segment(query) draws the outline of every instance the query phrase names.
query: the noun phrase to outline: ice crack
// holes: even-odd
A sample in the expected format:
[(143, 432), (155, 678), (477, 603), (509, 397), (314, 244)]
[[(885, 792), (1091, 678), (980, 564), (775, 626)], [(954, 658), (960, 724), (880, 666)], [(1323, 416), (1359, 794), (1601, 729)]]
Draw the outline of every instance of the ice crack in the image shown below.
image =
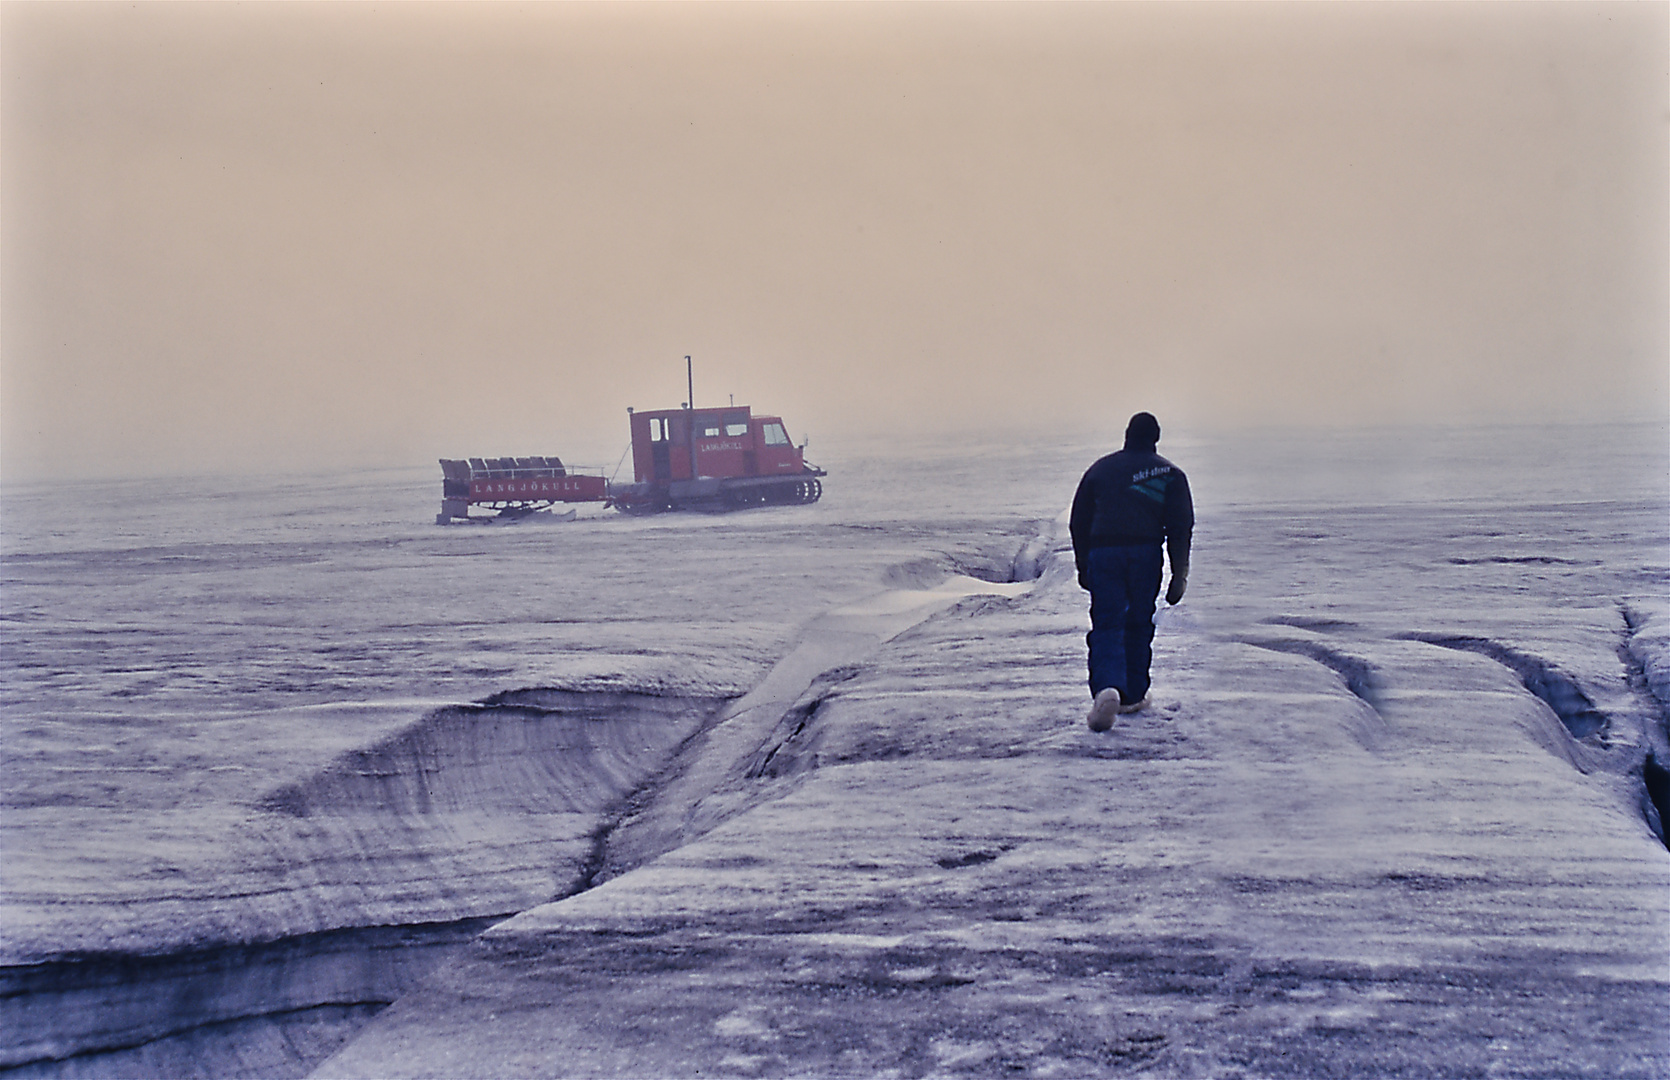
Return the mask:
[(1383, 717), (1383, 680), (1378, 669), (1372, 663), (1318, 642), (1284, 639), (1246, 639), (1246, 643), (1262, 649), (1307, 657), (1331, 669), (1341, 678), (1347, 689)]
[(1550, 707), (1573, 738), (1580, 739), (1607, 732), (1612, 719), (1599, 709), (1571, 678), (1547, 661), (1489, 639), (1476, 636), (1410, 632), (1398, 635), (1401, 639), (1419, 641), (1449, 649), (1477, 653), (1496, 661), (1511, 670), (1527, 690)]
[[(299, 906), (314, 905), (331, 918), (360, 917), (337, 910), (337, 898), (404, 881), (419, 890), (456, 863), (413, 861), (405, 838), (446, 834), (454, 820), (487, 824), (489, 851), (531, 848), (560, 864), (490, 885), (439, 883), (460, 898), (437, 906), (457, 919), (325, 929), (252, 942), (198, 942), (165, 954), (138, 956), (116, 951), (64, 956), (43, 964), (0, 969), (0, 1068), (78, 1058), (90, 1069), (145, 1074), (207, 1052), (210, 1028), (333, 1006), (360, 1010), (337, 1026), (344, 1030), (364, 1021), (363, 1008), (392, 1001), (484, 928), (516, 911), (591, 888), (605, 866), (611, 832), (689, 738), (712, 722), (729, 698), (534, 688), (500, 694), (478, 704), (441, 706), (377, 742), (341, 753), (322, 768), (252, 798), (253, 811), (344, 830), (365, 848), (339, 866), (306, 862), (275, 868), (281, 885), (274, 893)], [(591, 828), (584, 856), (565, 855), (557, 821), (580, 819)], [(97, 1054), (141, 1054), (149, 1064), (129, 1066)]]
[[(1545, 660), (1490, 639), (1474, 636), (1411, 632), (1398, 636), (1456, 650), (1473, 652), (1496, 661), (1514, 673), (1526, 689), (1550, 708), (1575, 741), (1608, 734), (1614, 727), (1614, 717), (1598, 707), (1570, 676)], [(1625, 623), (1619, 651), (1631, 688), (1650, 705), (1643, 711), (1654, 716), (1642, 725), (1646, 746), (1628, 769), (1639, 781), (1640, 812), (1650, 831), (1669, 847), (1664, 823), (1670, 819), (1670, 747), (1666, 741), (1664, 708), (1647, 687), (1642, 660), (1634, 645), (1642, 621), (1625, 605), (1619, 605)]]
[(1645, 732), (1649, 748), (1642, 762), (1641, 777), (1647, 799), (1658, 816), (1660, 838), (1670, 847), (1670, 836), (1666, 836), (1665, 823), (1670, 821), (1670, 701), (1661, 696), (1660, 689), (1666, 685), (1661, 678), (1655, 684), (1651, 667), (1657, 659), (1662, 670), (1662, 658), (1652, 656), (1643, 640), (1650, 619), (1627, 603), (1620, 603), (1619, 609), (1623, 624), (1619, 647), (1619, 656), (1624, 665), (1631, 689), (1650, 706), (1653, 718)]
[[(5, 1002), (5, 1029), (13, 1035), (0, 1050), (0, 1068), (73, 1061), (105, 1061), (112, 1067), (90, 1066), (89, 1073), (119, 1075), (128, 1070), (119, 1056), (164, 1039), (182, 1040), (175, 1052), (181, 1060), (196, 1060), (199, 1051), (190, 1044), (193, 1033), (218, 1026), (331, 1008), (385, 1007), (504, 914), (446, 922), (324, 931), (262, 943), (225, 945), (152, 956), (111, 953), (74, 955), (43, 964), (0, 969), (0, 1001)], [(342, 1039), (366, 1017), (348, 1017), (340, 1026)], [(133, 1064), (132, 1075), (146, 1071)]]

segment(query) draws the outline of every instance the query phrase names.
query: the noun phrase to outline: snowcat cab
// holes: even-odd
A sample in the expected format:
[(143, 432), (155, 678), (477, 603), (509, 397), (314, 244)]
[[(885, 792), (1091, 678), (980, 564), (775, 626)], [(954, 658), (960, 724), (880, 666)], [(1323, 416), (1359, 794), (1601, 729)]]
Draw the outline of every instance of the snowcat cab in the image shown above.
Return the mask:
[(805, 464), (804, 447), (793, 444), (780, 417), (753, 415), (748, 406), (728, 406), (723, 408), (677, 409), (640, 412), (628, 409), (635, 482), (613, 488), (614, 505), (628, 513), (680, 508), (724, 510), (760, 505), (806, 504), (821, 498), (823, 470)]

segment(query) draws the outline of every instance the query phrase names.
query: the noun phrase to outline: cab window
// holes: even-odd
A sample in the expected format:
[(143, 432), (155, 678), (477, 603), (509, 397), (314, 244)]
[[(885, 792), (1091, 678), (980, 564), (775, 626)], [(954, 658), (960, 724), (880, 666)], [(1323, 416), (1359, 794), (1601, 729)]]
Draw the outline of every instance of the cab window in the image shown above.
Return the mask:
[(764, 441), (767, 446), (789, 445), (790, 441), (782, 424), (778, 423), (769, 423), (764, 426)]
[(721, 430), (719, 419), (715, 417), (706, 417), (698, 421), (698, 429), (699, 437), (706, 438), (716, 438), (720, 436)]
[(726, 436), (733, 437), (746, 435), (748, 431), (748, 417), (746, 413), (729, 413), (724, 415), (724, 431)]

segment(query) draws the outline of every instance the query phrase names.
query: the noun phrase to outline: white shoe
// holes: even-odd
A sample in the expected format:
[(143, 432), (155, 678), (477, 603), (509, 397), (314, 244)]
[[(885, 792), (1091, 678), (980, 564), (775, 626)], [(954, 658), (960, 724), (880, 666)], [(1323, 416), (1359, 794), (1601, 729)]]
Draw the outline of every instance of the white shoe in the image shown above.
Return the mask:
[(1115, 715), (1121, 710), (1119, 689), (1112, 687), (1108, 687), (1099, 692), (1096, 696), (1087, 717), (1087, 724), (1091, 731), (1100, 733), (1109, 730), (1113, 725)]
[(1134, 713), (1144, 709), (1149, 705), (1149, 698), (1145, 695), (1144, 697), (1128, 704), (1120, 704), (1117, 709), (1118, 714)]

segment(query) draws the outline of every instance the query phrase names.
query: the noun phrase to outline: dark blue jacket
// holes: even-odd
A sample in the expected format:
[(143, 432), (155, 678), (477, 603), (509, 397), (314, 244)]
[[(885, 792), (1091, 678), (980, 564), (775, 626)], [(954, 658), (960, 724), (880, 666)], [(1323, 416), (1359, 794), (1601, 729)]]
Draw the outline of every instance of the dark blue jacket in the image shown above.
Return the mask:
[(1074, 497), (1070, 517), (1070, 531), (1079, 572), (1084, 573), (1088, 551), (1095, 547), (1166, 543), (1173, 573), (1186, 576), (1194, 517), (1191, 495), (1185, 473), (1149, 447), (1134, 447), (1128, 443), (1125, 449), (1098, 459), (1085, 473)]

